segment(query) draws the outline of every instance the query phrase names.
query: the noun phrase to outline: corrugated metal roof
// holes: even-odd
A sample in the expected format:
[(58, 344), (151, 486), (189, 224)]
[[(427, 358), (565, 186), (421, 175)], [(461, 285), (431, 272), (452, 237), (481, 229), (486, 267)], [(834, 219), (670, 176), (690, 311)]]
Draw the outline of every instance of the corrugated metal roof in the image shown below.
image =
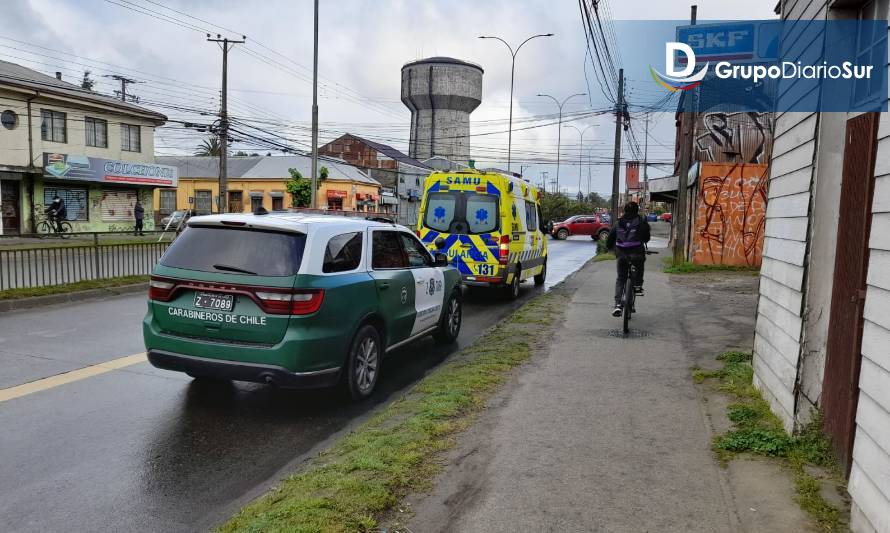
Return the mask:
[(160, 113), (129, 103), (84, 89), (78, 86), (41, 73), (14, 63), (0, 60), (0, 83), (41, 91), (47, 94), (79, 99), (119, 109), (124, 112), (129, 112), (149, 116), (160, 122), (167, 122), (167, 117)]
[[(299, 155), (269, 156), (229, 157), (227, 161), (227, 173), (229, 178), (289, 178), (289, 168), (295, 168), (305, 177), (311, 176), (311, 157)], [(177, 166), (180, 178), (201, 178), (216, 177), (219, 173), (218, 158), (203, 156), (160, 156), (156, 158), (156, 163)], [(356, 182), (379, 186), (379, 182), (365, 174), (357, 168), (341, 160), (328, 157), (319, 157), (319, 168), (323, 166), (329, 169), (329, 179)]]
[(353, 134), (346, 134), (328, 144), (332, 144), (345, 137), (351, 137), (365, 144), (375, 150), (396, 161), (422, 169), (427, 170), (432, 170), (432, 168), (416, 159), (415, 159), (392, 147), (384, 144), (369, 140)]

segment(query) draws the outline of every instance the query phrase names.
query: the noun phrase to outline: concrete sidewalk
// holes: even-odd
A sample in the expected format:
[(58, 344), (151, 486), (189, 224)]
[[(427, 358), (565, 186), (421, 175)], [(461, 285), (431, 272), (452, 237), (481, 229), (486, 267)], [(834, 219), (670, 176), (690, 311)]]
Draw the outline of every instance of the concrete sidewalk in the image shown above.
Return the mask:
[(569, 281), (570, 302), (564, 324), (558, 328), (546, 353), (537, 354), (497, 396), (483, 416), (464, 434), (432, 493), (409, 502), (416, 516), (409, 523), (410, 531), (658, 531), (720, 532), (741, 530), (727, 472), (717, 464), (710, 449), (711, 431), (700, 396), (691, 379), (690, 368), (694, 363), (681, 338), (683, 308), (677, 308), (667, 276), (660, 272), (661, 257), (652, 255), (648, 263), (645, 298), (638, 299), (630, 338), (619, 336), (620, 320), (609, 315), (615, 276), (613, 262), (590, 264)]

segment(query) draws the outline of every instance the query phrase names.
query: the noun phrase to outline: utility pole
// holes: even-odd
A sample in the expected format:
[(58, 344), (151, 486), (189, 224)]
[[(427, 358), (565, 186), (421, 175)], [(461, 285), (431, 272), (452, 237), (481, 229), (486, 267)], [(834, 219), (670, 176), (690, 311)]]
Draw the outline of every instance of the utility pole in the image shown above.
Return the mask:
[[(688, 110), (693, 106), (686, 98), (693, 95), (689, 92), (685, 92), (680, 98), (684, 109), (681, 116), (681, 143), (678, 176), (677, 203), (675, 217), (675, 238), (673, 250), (673, 263), (680, 263), (686, 261), (687, 193), (689, 168), (691, 163), (692, 123), (695, 119), (695, 114)], [(691, 25), (695, 25), (697, 16), (697, 5), (691, 5)]]
[[(126, 89), (127, 85), (132, 84), (138, 83), (136, 80), (128, 78), (124, 76), (120, 75), (103, 75), (103, 77), (110, 78), (120, 82), (120, 90), (116, 90), (115, 92), (120, 98), (121, 102), (126, 102), (127, 98), (127, 94)], [(131, 95), (131, 100), (135, 99), (135, 97)]]
[(648, 150), (648, 132), (649, 114), (648, 111), (645, 115), (644, 151), (643, 174), (643, 180), (644, 184), (641, 198), (644, 209), (647, 205), (648, 183), (648, 176), (647, 172), (648, 168), (647, 160)]
[(220, 148), (219, 163), (219, 184), (218, 209), (221, 214), (227, 212), (227, 157), (228, 135), (227, 104), (227, 56), (229, 51), (237, 44), (243, 44), (246, 40), (246, 36), (242, 36), (242, 40), (233, 40), (226, 38), (221, 38), (220, 34), (213, 38), (207, 33), (207, 41), (219, 43), (223, 52), (222, 61), (222, 72), (221, 105), (218, 131)]
[(618, 92), (618, 99), (616, 103), (616, 113), (615, 134), (613, 164), (613, 172), (611, 206), (611, 221), (612, 225), (616, 225), (618, 218), (619, 188), (619, 180), (621, 153), (621, 133), (623, 124), (624, 104), (624, 78), (623, 69), (619, 69)]
[(312, 148), (311, 171), (311, 194), (310, 207), (316, 210), (317, 206), (318, 153), (318, 111), (317, 98), (318, 76), (318, 46), (319, 24), (319, 0), (314, 0), (314, 50), (313, 73), (313, 93), (312, 116)]

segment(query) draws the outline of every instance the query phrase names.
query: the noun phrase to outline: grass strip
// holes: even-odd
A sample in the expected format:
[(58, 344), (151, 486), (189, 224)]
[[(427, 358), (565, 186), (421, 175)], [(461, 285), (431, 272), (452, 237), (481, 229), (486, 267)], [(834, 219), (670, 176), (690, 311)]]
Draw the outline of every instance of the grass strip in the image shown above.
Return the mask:
[(760, 271), (759, 267), (724, 265), (702, 265), (689, 262), (674, 263), (671, 258), (665, 258), (663, 272), (671, 274), (690, 274), (708, 272), (740, 272), (749, 273), (756, 276)]
[(138, 275), (92, 280), (87, 280), (66, 284), (48, 286), (8, 289), (0, 291), (0, 301), (68, 293), (94, 289), (109, 289), (126, 285), (148, 282), (150, 276), (144, 275)]
[(824, 531), (839, 531), (845, 527), (840, 510), (828, 503), (821, 494), (821, 481), (810, 475), (805, 467), (809, 465), (825, 469), (831, 474), (830, 479), (837, 487), (843, 486), (843, 478), (833, 454), (830, 442), (822, 430), (821, 416), (816, 416), (812, 422), (793, 435), (787, 434), (781, 421), (772, 411), (769, 405), (753, 385), (752, 354), (744, 352), (725, 352), (716, 358), (724, 363), (722, 369), (711, 371), (693, 369), (693, 379), (695, 383), (703, 383), (707, 380), (714, 380), (717, 389), (736, 400), (727, 407), (727, 415), (734, 428), (714, 438), (712, 448), (722, 463), (733, 459), (736, 455), (745, 453), (776, 458), (793, 471), (795, 479), (796, 500), (803, 510), (809, 513)]
[(616, 258), (615, 254), (611, 252), (607, 252), (609, 253), (605, 253), (599, 254), (594, 257), (593, 261), (598, 262), (602, 261), (615, 260)]
[(225, 532), (329, 532), (376, 531), (380, 518), (410, 491), (428, 488), (440, 468), (440, 454), (455, 444), (454, 436), (471, 423), (483, 408), (486, 401), (508, 377), (510, 371), (530, 358), (535, 345), (548, 337), (544, 333), (557, 321), (568, 300), (564, 294), (552, 292), (532, 300), (419, 382), (408, 392), (314, 460), (305, 470), (286, 479), (269, 493), (249, 504), (219, 529)]

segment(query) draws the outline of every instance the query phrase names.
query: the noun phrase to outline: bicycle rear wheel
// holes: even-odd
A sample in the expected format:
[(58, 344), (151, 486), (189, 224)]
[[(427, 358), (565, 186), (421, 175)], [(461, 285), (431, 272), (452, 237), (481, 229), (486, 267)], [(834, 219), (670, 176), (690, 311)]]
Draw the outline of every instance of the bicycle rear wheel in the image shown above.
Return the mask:
[(634, 297), (635, 297), (633, 284), (630, 273), (625, 286), (623, 304), (624, 304), (623, 315), (623, 332), (625, 335), (629, 333), (629, 324), (634, 304)]
[(70, 223), (66, 221), (62, 221), (59, 226), (59, 231), (58, 231), (60, 238), (64, 239), (68, 239), (73, 230), (73, 229)]

